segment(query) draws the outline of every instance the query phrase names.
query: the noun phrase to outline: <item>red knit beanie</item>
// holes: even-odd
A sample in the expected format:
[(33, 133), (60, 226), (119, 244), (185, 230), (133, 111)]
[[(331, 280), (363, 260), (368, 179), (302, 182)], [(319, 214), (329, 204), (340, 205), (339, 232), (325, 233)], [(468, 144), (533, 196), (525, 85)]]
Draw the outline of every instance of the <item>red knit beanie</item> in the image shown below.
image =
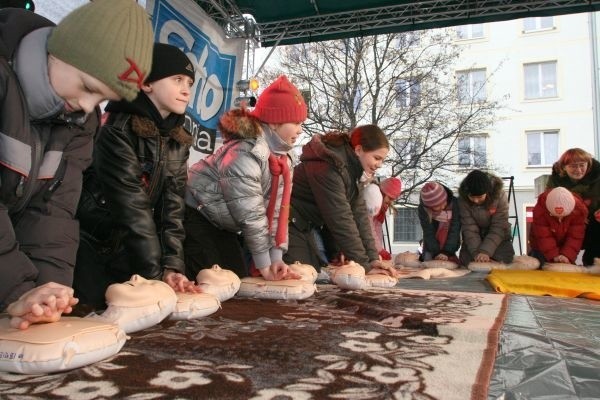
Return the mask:
[(421, 199), (423, 203), (426, 207), (431, 208), (436, 207), (440, 205), (445, 205), (447, 202), (447, 195), (446, 191), (442, 185), (436, 182), (427, 182), (421, 190)]
[(402, 185), (399, 179), (394, 177), (390, 177), (380, 182), (380, 189), (383, 194), (389, 196), (392, 200), (396, 200), (400, 196), (401, 192), (401, 187)]
[(276, 124), (289, 123), (302, 123), (307, 117), (307, 107), (303, 97), (298, 89), (289, 81), (285, 75), (281, 75), (262, 92), (259, 96), (255, 108), (251, 114), (263, 122)]

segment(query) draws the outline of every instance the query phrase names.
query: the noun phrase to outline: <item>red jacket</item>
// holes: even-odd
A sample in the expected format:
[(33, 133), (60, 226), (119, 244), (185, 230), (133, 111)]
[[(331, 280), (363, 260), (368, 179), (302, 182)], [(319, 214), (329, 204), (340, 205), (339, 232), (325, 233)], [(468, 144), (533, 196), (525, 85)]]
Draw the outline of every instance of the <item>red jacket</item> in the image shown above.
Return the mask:
[(546, 207), (546, 200), (549, 190), (543, 193), (539, 196), (535, 207), (533, 211), (533, 221), (531, 227), (530, 244), (532, 250), (540, 251), (548, 262), (553, 262), (553, 258), (561, 254), (565, 256), (573, 263), (574, 263), (582, 246), (585, 233), (588, 210), (580, 197), (574, 194), (575, 202), (575, 207), (571, 214), (565, 217), (560, 220), (550, 214)]

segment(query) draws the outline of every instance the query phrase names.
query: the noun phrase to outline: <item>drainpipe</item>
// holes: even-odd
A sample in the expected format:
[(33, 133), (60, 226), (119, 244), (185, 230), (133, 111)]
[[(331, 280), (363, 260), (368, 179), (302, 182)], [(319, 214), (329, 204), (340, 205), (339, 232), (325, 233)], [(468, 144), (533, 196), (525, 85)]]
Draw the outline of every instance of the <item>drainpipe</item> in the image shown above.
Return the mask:
[(590, 41), (592, 53), (592, 69), (593, 107), (593, 118), (594, 140), (595, 159), (599, 159), (600, 155), (600, 127), (599, 129), (600, 121), (600, 102), (599, 60), (598, 37), (596, 13), (589, 13), (590, 19)]

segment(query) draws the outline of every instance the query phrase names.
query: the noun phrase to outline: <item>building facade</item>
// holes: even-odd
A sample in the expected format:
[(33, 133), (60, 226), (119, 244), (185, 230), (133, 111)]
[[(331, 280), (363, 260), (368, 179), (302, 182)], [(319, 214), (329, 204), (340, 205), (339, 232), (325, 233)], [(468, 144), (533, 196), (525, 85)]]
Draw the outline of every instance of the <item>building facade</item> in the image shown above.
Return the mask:
[[(455, 77), (460, 93), (480, 101), (491, 99), (499, 100), (502, 106), (495, 123), (484, 131), (463, 136), (458, 142), (460, 168), (456, 172), (457, 181), (449, 184), (454, 190), (468, 171), (485, 165), (499, 176), (504, 177), (507, 190), (512, 183), (510, 206), (516, 254), (526, 253), (528, 211), (536, 203), (536, 178), (539, 186), (543, 186), (540, 177), (551, 173), (551, 166), (567, 148), (580, 147), (597, 156), (598, 135), (595, 122), (596, 70), (597, 45), (595, 24), (596, 14), (582, 13), (548, 17), (539, 17), (455, 27), (456, 41), (464, 49), (456, 66)], [(388, 216), (388, 234), (393, 253), (416, 250), (421, 234), (416, 208), (399, 208), (396, 216)]]

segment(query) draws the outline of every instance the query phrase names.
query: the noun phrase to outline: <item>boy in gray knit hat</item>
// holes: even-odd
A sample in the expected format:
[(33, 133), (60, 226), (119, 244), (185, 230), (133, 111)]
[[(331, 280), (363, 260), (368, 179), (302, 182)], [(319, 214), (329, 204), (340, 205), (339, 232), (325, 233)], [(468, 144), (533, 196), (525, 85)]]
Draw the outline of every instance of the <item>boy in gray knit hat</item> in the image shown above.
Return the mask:
[(151, 24), (144, 9), (131, 0), (102, 0), (88, 3), (69, 14), (56, 26), (44, 18), (22, 9), (0, 9), (0, 106), (0, 312), (7, 308), (14, 327), (25, 329), (32, 323), (58, 320), (63, 312), (70, 312), (77, 301), (71, 288), (75, 258), (79, 241), (78, 223), (74, 218), (82, 184), (82, 172), (91, 162), (93, 139), (99, 123), (98, 104), (105, 100), (134, 99), (139, 91), (151, 67), (153, 36)]

